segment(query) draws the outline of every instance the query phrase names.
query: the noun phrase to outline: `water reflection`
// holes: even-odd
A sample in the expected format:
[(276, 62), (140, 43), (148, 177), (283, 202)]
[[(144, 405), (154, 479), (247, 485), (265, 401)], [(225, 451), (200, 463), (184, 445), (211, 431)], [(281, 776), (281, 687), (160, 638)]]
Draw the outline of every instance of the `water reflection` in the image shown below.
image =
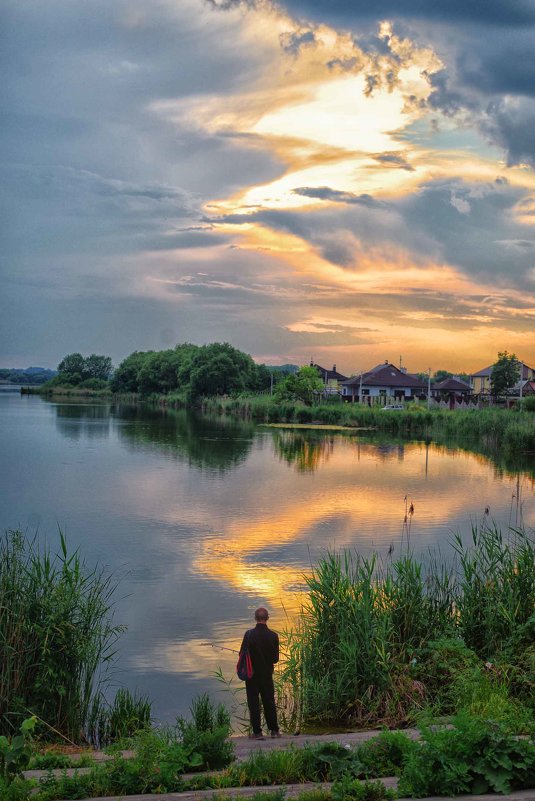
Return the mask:
[[(392, 436), (262, 428), (241, 421), (198, 417), (170, 410), (103, 404), (55, 404), (32, 398), (0, 398), (0, 445), (3, 463), (10, 464), (0, 483), (0, 525), (28, 527), (28, 520), (40, 520), (40, 530), (51, 539), (59, 524), (90, 565), (100, 560), (123, 577), (116, 619), (129, 627), (120, 647), (120, 681), (148, 692), (157, 701), (156, 714), (164, 718), (186, 710), (195, 691), (215, 690), (209, 675), (227, 656), (204, 644), (209, 641), (235, 648), (255, 606), (269, 605), (275, 628), (283, 626), (298, 604), (302, 577), (327, 547), (354, 548), (364, 555), (377, 551), (386, 559), (392, 545), (394, 559), (407, 544), (402, 538), (405, 510), (412, 501), (411, 548), (425, 559), (429, 548), (441, 547), (445, 553), (454, 531), (469, 538), (471, 524), (491, 516), (502, 526), (523, 521), (528, 528), (535, 525), (534, 480), (525, 472), (512, 472), (512, 463), (442, 444), (408, 441)], [(227, 663), (231, 671), (235, 659), (231, 654)]]
[(128, 407), (121, 406), (113, 410), (117, 418), (129, 425), (119, 425), (118, 430), (119, 437), (135, 449), (143, 448), (160, 451), (177, 458), (187, 460), (188, 464), (207, 470), (223, 472), (244, 462), (252, 446), (254, 425), (224, 418), (211, 418), (194, 415), (183, 410), (159, 409), (143, 407)]
[(90, 439), (101, 439), (109, 437), (111, 425), (110, 408), (106, 403), (101, 405), (81, 403), (56, 404), (55, 408), (56, 414), (56, 428), (62, 435), (71, 440), (79, 440), (83, 437)]
[(311, 472), (317, 470), (322, 464), (327, 462), (334, 449), (335, 436), (313, 431), (305, 433), (301, 431), (297, 432), (286, 430), (275, 430), (273, 438), (273, 442), (275, 453), (290, 465), (294, 465), (298, 472)]

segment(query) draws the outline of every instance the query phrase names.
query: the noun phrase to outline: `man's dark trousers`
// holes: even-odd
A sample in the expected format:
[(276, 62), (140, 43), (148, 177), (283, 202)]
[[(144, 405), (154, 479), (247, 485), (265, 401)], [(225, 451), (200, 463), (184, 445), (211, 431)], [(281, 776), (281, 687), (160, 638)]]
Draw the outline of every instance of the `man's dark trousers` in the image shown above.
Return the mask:
[(274, 697), (274, 685), (272, 676), (266, 676), (258, 677), (254, 676), (245, 682), (247, 699), (253, 733), (258, 735), (262, 731), (261, 726), (260, 699), (261, 697), (265, 717), (268, 728), (273, 732), (278, 731), (277, 715)]

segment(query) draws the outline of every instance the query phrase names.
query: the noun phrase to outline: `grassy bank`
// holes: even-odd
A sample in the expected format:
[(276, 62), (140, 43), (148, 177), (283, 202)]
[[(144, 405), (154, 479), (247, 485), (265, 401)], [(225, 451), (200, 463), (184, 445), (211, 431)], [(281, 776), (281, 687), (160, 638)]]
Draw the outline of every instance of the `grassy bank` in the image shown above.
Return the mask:
[(385, 411), (381, 409), (353, 404), (330, 403), (311, 407), (292, 402), (275, 403), (269, 396), (253, 396), (233, 399), (210, 398), (203, 401), (203, 410), (210, 413), (238, 415), (264, 423), (294, 422), (298, 423), (317, 422), (334, 425), (369, 427), (382, 431), (408, 436), (428, 437), (434, 439), (441, 437), (454, 437), (468, 442), (479, 441), (490, 448), (503, 448), (510, 452), (522, 452), (535, 453), (535, 416), (532, 412), (489, 408), (469, 411), (429, 410), (423, 405), (414, 404), (401, 411)]
[(359, 726), (383, 724), (398, 726), (412, 722), (424, 708), (436, 715), (452, 714), (460, 709), (508, 721), (513, 726), (532, 726), (535, 712), (535, 541), (526, 534), (513, 530), (505, 537), (493, 527), (473, 532), (471, 548), (456, 540), (457, 561), (451, 569), (436, 561), (426, 565), (410, 555), (390, 564), (343, 553), (326, 554), (306, 580), (308, 591), (297, 626), (285, 635), (286, 660), (279, 677), (279, 698), (285, 699), (284, 712), (297, 725), (304, 723)]
[(93, 399), (110, 399), (114, 396), (109, 388), (95, 389), (78, 387), (60, 386), (54, 386), (50, 387), (46, 385), (42, 387), (27, 388), (23, 390), (21, 394), (40, 395), (47, 397), (64, 397), (77, 399), (78, 398), (83, 399), (88, 398)]

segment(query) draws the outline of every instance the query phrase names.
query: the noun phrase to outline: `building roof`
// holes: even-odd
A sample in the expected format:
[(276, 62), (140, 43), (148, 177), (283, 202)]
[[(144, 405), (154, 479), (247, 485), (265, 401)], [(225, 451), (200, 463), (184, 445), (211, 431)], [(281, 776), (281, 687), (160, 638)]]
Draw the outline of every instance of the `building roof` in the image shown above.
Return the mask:
[[(362, 375), (362, 387), (374, 386), (394, 388), (409, 388), (427, 390), (427, 383), (415, 376), (404, 372), (389, 362), (385, 362), (376, 366)], [(360, 386), (361, 376), (356, 376), (343, 382), (345, 386)]]
[(346, 376), (336, 371), (336, 363), (331, 370), (323, 367), (318, 364), (311, 362), (310, 366), (315, 367), (320, 374), (323, 380), (326, 382), (330, 380), (335, 380), (341, 382), (347, 381), (347, 376)]
[[(490, 377), (494, 366), (495, 365), (491, 365), (485, 368), (484, 368), (477, 372), (472, 374), (472, 378), (481, 377)], [(524, 363), (517, 361), (516, 363), (522, 365), (522, 374), (521, 378), (526, 381), (529, 377), (529, 371), (533, 371), (535, 368), (530, 367)]]
[(471, 392), (472, 390), (471, 386), (467, 383), (459, 379), (451, 377), (444, 380), (433, 385), (432, 389), (436, 390), (454, 392)]

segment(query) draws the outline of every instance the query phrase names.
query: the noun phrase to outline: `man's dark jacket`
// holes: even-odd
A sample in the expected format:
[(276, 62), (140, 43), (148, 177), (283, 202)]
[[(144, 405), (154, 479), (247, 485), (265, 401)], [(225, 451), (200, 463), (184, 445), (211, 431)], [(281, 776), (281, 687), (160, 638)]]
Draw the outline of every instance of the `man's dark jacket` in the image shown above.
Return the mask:
[(246, 641), (250, 654), (255, 678), (260, 681), (264, 678), (271, 677), (274, 669), (274, 664), (279, 661), (279, 638), (277, 633), (269, 629), (267, 624), (257, 623), (255, 628), (249, 630), (245, 633), (242, 644), (242, 649)]

